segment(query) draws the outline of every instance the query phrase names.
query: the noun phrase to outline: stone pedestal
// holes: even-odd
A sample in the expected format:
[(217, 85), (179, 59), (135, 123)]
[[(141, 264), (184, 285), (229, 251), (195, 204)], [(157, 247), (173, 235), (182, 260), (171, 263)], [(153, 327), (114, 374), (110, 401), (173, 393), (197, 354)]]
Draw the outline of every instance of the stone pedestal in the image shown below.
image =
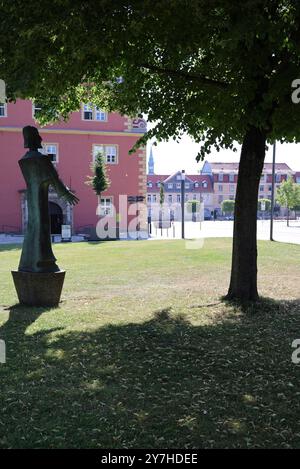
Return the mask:
[(12, 271), (12, 274), (15, 286), (18, 296), (20, 304), (31, 306), (57, 306), (59, 303), (63, 286), (65, 275), (65, 271), (62, 271), (50, 273), (40, 273), (16, 271)]

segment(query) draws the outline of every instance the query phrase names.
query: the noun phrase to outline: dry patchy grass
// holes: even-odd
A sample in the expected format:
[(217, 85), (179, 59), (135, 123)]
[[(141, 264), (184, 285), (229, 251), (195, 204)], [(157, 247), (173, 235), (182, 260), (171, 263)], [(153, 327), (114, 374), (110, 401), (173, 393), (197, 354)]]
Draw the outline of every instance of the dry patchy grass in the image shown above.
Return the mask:
[(244, 308), (219, 301), (227, 288), (230, 266), (230, 240), (207, 239), (202, 250), (186, 250), (182, 241), (142, 242), (116, 242), (97, 244), (57, 245), (55, 249), (60, 265), (68, 270), (61, 306), (53, 309), (13, 307), (17, 301), (9, 271), (17, 266), (20, 250), (2, 248), (0, 252), (0, 335), (7, 343), (7, 364), (0, 366), (1, 384), (0, 447), (105, 447), (184, 448), (225, 447), (300, 447), (300, 426), (297, 416), (300, 410), (300, 368), (291, 363), (291, 340), (300, 337), (299, 265), (300, 246), (260, 242), (259, 284), (262, 294), (270, 299)]

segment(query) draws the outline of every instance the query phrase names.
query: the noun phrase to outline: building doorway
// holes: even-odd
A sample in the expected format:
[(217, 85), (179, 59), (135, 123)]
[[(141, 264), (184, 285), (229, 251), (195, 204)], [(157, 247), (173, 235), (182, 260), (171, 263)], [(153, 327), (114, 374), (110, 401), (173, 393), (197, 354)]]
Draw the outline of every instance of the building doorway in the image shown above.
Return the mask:
[(51, 234), (61, 234), (61, 229), (63, 222), (63, 212), (60, 206), (57, 204), (53, 202), (49, 202), (50, 225), (51, 227)]

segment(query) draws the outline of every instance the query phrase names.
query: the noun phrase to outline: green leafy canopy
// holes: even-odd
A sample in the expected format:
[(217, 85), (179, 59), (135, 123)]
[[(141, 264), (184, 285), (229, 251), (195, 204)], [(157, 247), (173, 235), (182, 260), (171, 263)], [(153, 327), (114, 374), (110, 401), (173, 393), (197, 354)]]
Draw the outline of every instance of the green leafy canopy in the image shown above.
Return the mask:
[(300, 205), (300, 189), (299, 185), (295, 183), (291, 177), (287, 180), (282, 182), (279, 187), (277, 193), (276, 197), (278, 202), (281, 206), (285, 207), (291, 210), (297, 209)]
[(163, 205), (165, 200), (165, 196), (164, 185), (162, 181), (160, 183), (160, 187), (159, 202), (161, 206)]
[[(271, 200), (267, 199), (268, 198), (258, 199), (258, 210), (262, 211), (266, 211), (269, 212), (271, 209)], [(263, 210), (262, 209), (262, 204), (264, 204), (265, 209)]]
[(234, 212), (235, 202), (234, 200), (224, 200), (222, 203), (222, 211), (226, 213), (232, 213)]
[(295, 0), (244, 0), (242, 4), (236, 0), (131, 0), (97, 0), (93, 2), (74, 0), (35, 0), (25, 3), (19, 0), (12, 2), (0, 1), (1, 16), (0, 77), (6, 81), (8, 98), (34, 98), (43, 105), (42, 124), (66, 116), (78, 109), (82, 101), (91, 101), (103, 109), (132, 116), (141, 113), (146, 114), (149, 121), (156, 124), (137, 144), (145, 143), (147, 139), (154, 137), (159, 141), (173, 137), (176, 141), (186, 132), (202, 145), (198, 157), (204, 157), (213, 144), (218, 150), (223, 147), (233, 148), (234, 142), (241, 142), (249, 126), (255, 125), (266, 133), (269, 143), (275, 139), (290, 142), (300, 140), (300, 107), (291, 102), (291, 82), (300, 76), (300, 3)]

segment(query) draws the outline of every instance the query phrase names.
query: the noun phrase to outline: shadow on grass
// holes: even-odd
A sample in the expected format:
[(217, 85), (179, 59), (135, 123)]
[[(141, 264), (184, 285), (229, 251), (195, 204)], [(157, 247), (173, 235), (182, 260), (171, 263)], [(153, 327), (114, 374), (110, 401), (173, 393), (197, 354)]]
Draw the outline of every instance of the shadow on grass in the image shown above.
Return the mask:
[(276, 313), (281, 313), (291, 308), (292, 310), (296, 307), (298, 307), (300, 313), (300, 299), (292, 301), (287, 300), (285, 301), (278, 301), (271, 298), (265, 297), (261, 297), (255, 302), (243, 301), (227, 299), (227, 297), (225, 296), (221, 298), (223, 303), (228, 305), (232, 307), (235, 312), (240, 312), (247, 315), (258, 315), (262, 316), (269, 315), (273, 316)]
[(9, 312), (9, 317), (7, 321), (0, 329), (0, 336), (11, 329), (16, 329), (19, 335), (24, 335), (27, 328), (38, 319), (40, 315), (54, 308), (50, 307), (35, 307), (25, 306), (18, 303), (12, 306), (6, 307), (2, 310)]
[(291, 341), (300, 337), (300, 302), (290, 302), (269, 302), (270, 308), (261, 315), (233, 314), (228, 319), (213, 325), (194, 326), (168, 309), (156, 312), (151, 320), (140, 324), (108, 325), (93, 331), (74, 332), (49, 330), (28, 334), (25, 330), (45, 311), (12, 307), (8, 321), (0, 330), (0, 337), (7, 342), (7, 365), (0, 365), (1, 387), (0, 447), (24, 447), (180, 448), (225, 447), (300, 447), (299, 399), (300, 369), (291, 363)]

